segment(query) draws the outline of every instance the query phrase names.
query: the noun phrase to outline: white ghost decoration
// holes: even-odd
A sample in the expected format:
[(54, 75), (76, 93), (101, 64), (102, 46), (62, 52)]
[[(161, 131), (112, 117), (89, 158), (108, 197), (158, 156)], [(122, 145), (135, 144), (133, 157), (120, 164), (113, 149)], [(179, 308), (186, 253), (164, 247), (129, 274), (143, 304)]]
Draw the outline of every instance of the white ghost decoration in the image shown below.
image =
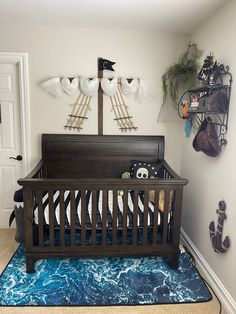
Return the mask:
[(93, 79), (82, 77), (81, 76), (80, 83), (80, 88), (83, 93), (87, 96), (93, 96), (98, 90), (99, 83), (98, 78), (93, 78)]
[(58, 77), (54, 77), (40, 84), (41, 88), (42, 88), (51, 95), (55, 97), (60, 97), (64, 94), (63, 93), (61, 85), (60, 78)]
[(79, 81), (79, 79), (77, 77), (72, 79), (70, 79), (66, 77), (64, 77), (61, 81), (61, 85), (64, 92), (70, 95), (71, 95), (75, 94), (78, 89)]
[(126, 79), (122, 78), (121, 81), (121, 90), (124, 95), (128, 95), (133, 94), (138, 90), (139, 84), (138, 80), (136, 79), (132, 79), (132, 81), (130, 82)]
[(113, 79), (106, 78), (102, 78), (101, 82), (101, 86), (103, 91), (105, 95), (110, 96), (114, 96), (116, 94), (117, 90), (117, 78), (111, 78)]
[(152, 95), (149, 84), (148, 83), (146, 80), (140, 79), (139, 81), (139, 85), (137, 93), (137, 97), (140, 103), (142, 103), (150, 101), (152, 97)]

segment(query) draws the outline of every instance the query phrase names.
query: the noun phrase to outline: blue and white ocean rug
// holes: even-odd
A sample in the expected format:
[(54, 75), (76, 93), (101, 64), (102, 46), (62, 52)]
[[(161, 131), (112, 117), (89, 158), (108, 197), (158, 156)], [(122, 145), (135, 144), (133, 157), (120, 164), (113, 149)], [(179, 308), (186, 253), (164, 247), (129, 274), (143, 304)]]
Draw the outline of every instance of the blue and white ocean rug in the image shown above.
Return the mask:
[(179, 260), (180, 266), (178, 270), (171, 270), (166, 259), (155, 257), (127, 258), (79, 259), (57, 259), (41, 260), (36, 263), (36, 272), (28, 275), (25, 271), (25, 259), (23, 253), (24, 247), (20, 246), (4, 271), (0, 278), (0, 305), (5, 306), (11, 306), (15, 305), (24, 306), (31, 305), (36, 306), (48, 305), (46, 306), (57, 305), (69, 306), (74, 305), (78, 306), (127, 305), (161, 304), (200, 302), (209, 301), (212, 296), (195, 268), (190, 262), (187, 254), (182, 252), (179, 256)]

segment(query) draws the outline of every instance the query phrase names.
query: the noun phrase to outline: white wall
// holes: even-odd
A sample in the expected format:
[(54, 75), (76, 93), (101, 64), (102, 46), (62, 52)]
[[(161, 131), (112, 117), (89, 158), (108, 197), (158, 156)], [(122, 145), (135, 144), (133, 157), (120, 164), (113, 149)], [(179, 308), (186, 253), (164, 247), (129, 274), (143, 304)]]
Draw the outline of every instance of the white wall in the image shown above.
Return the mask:
[[(228, 142), (219, 157), (215, 158), (208, 157), (202, 153), (194, 151), (192, 147), (193, 136), (185, 142), (183, 151), (182, 168), (181, 174), (189, 179), (189, 183), (186, 187), (184, 197), (183, 220), (183, 228), (184, 230), (231, 295), (236, 301), (236, 288), (235, 271), (236, 249), (235, 245), (236, 241), (236, 199), (235, 195), (236, 179), (235, 163), (236, 157), (236, 108), (235, 104), (236, 100), (236, 96), (235, 83), (233, 83), (229, 114), (229, 125), (228, 132), (226, 137)], [(200, 49), (204, 49), (204, 57), (212, 51), (219, 62), (230, 66), (234, 81), (236, 78), (236, 44), (235, 37), (236, 21), (235, 17), (236, 7), (236, 1), (231, 1), (197, 30), (192, 36), (192, 40), (197, 43)], [(229, 235), (231, 242), (231, 246), (225, 254), (219, 255), (213, 251), (209, 236), (208, 226), (211, 221), (217, 222), (216, 208), (218, 207), (218, 201), (224, 199), (227, 206), (226, 212), (227, 218), (224, 224), (224, 229), (223, 236)]]
[[(150, 134), (154, 135), (165, 134), (167, 143), (166, 152), (167, 159), (177, 172), (179, 172), (182, 146), (182, 130), (179, 125), (172, 123), (166, 123), (157, 124), (157, 116), (162, 102), (161, 75), (169, 64), (177, 60), (178, 55), (185, 49), (187, 41), (186, 36), (163, 33), (132, 32), (101, 30), (92, 30), (65, 28), (30, 28), (0, 27), (0, 51), (23, 51), (29, 53), (31, 130), (31, 142), (32, 150), (31, 165), (35, 164), (40, 155), (40, 133), (65, 133), (63, 126), (70, 111), (69, 105), (76, 99), (65, 95), (62, 99), (55, 99), (43, 91), (39, 86), (40, 82), (54, 76), (83, 76), (92, 77), (97, 75), (97, 58), (102, 57), (117, 62), (114, 67), (116, 71), (115, 75), (125, 77), (142, 77), (151, 83), (153, 91), (153, 98), (149, 103), (141, 104), (128, 99), (129, 110), (138, 129), (130, 134)], [(104, 108), (104, 134), (116, 134), (120, 133), (114, 121), (110, 103), (105, 101)], [(89, 119), (84, 122), (83, 133), (92, 134), (97, 134), (97, 101), (95, 97), (92, 102), (92, 111), (88, 113)]]

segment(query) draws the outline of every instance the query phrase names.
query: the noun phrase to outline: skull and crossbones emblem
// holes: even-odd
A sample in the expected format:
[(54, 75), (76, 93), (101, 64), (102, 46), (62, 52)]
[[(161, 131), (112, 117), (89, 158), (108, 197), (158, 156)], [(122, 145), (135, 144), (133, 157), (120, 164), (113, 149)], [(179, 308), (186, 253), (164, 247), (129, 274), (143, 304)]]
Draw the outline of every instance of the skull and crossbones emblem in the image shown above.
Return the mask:
[(136, 173), (136, 177), (139, 179), (148, 179), (149, 175), (148, 169), (143, 167), (142, 167), (138, 169)]

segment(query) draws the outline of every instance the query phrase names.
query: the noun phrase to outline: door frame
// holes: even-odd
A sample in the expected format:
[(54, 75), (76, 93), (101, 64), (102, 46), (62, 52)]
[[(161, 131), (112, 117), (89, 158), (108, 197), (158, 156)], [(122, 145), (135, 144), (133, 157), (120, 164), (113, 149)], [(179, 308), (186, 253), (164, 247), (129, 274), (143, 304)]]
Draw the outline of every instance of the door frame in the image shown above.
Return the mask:
[(0, 52), (0, 64), (14, 64), (18, 65), (19, 94), (20, 116), (21, 142), (23, 159), (22, 162), (22, 173), (24, 177), (29, 171), (30, 149), (30, 109), (29, 86), (29, 82), (28, 59), (28, 53), (18, 52)]

